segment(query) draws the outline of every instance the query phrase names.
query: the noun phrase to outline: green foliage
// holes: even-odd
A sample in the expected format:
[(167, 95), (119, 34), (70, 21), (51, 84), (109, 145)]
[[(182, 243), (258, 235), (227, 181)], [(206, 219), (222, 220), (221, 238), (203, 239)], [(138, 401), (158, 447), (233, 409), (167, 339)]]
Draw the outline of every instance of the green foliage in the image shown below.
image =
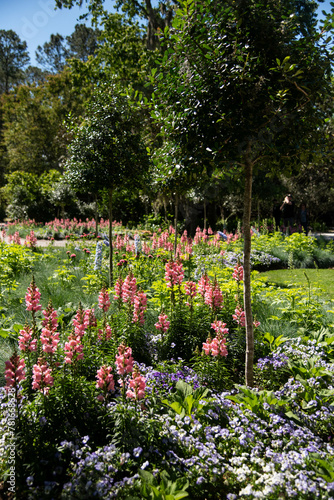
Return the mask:
[(286, 405), (286, 401), (282, 398), (280, 399), (275, 396), (273, 391), (255, 391), (245, 386), (238, 386), (239, 393), (235, 395), (228, 395), (227, 398), (228, 399), (235, 402), (240, 404), (262, 418), (269, 418), (268, 408), (266, 410), (264, 405), (283, 407)]
[(27, 65), (30, 59), (27, 49), (27, 45), (26, 41), (22, 41), (16, 33), (12, 30), (6, 30), (2, 29), (0, 32), (0, 94), (8, 93), (19, 80), (22, 74), (22, 68)]
[(15, 279), (22, 273), (27, 273), (31, 272), (33, 264), (36, 259), (36, 255), (31, 250), (24, 246), (18, 245), (7, 245), (6, 243), (0, 242), (0, 274), (1, 286), (2, 288), (15, 289)]
[(201, 387), (195, 390), (188, 384), (181, 380), (176, 383), (175, 391), (172, 395), (171, 400), (163, 399), (162, 403), (171, 408), (175, 412), (182, 418), (186, 416), (192, 417), (194, 413), (198, 419), (198, 414), (203, 413), (203, 408), (205, 407), (206, 401), (205, 399), (209, 392), (209, 390), (204, 387)]
[[(160, 484), (158, 481), (152, 474), (147, 471), (140, 470), (139, 474), (142, 481), (142, 485), (141, 490), (142, 498), (146, 498), (154, 500), (179, 500), (183, 498), (187, 498), (189, 495), (186, 490), (189, 488), (189, 482), (184, 478), (179, 478), (175, 481), (171, 480), (169, 475), (166, 471), (162, 471), (160, 475)], [(130, 500), (130, 498), (136, 500), (135, 497), (126, 497)]]

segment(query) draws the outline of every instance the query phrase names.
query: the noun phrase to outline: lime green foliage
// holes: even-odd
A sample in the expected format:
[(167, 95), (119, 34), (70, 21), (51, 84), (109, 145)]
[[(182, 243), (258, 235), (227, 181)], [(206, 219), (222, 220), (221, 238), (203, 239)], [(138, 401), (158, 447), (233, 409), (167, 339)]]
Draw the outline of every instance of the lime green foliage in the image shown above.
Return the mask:
[(20, 273), (26, 273), (31, 272), (32, 266), (37, 257), (29, 248), (19, 245), (8, 245), (5, 243), (0, 242), (0, 281), (2, 287), (11, 289), (15, 288), (15, 278), (17, 278)]
[[(305, 275), (305, 271), (301, 269), (269, 271), (261, 273), (261, 278), (265, 278), (268, 284), (271, 283), (285, 289), (296, 287), (308, 288), (308, 281)], [(334, 269), (307, 269), (306, 274), (310, 281), (313, 294), (320, 291), (323, 298), (328, 298), (334, 301)]]

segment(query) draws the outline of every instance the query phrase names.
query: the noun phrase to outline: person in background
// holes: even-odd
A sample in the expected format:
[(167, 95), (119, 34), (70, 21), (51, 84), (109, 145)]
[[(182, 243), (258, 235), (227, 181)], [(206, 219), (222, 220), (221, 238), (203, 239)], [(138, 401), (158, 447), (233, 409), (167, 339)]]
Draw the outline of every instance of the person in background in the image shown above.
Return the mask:
[(308, 234), (308, 214), (307, 209), (305, 203), (301, 204), (301, 207), (299, 216), (301, 225), (306, 235)]
[(284, 225), (287, 228), (292, 227), (294, 223), (294, 203), (292, 199), (292, 195), (288, 194), (285, 198), (280, 208), (283, 217)]

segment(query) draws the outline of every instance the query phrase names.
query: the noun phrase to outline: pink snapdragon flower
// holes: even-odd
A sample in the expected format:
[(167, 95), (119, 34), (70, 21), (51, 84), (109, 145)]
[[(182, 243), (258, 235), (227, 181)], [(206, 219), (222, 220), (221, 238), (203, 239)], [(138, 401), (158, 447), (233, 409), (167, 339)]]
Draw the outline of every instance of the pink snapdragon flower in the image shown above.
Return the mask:
[(204, 298), (206, 293), (207, 287), (210, 286), (210, 280), (209, 278), (205, 273), (200, 279), (198, 282), (198, 293)]
[(233, 272), (232, 277), (236, 282), (240, 282), (243, 281), (244, 277), (244, 273), (243, 266), (239, 264), (236, 264), (236, 265)]
[(18, 231), (16, 231), (13, 236), (13, 243), (19, 245), (21, 245), (21, 239)]
[(99, 308), (101, 308), (105, 314), (109, 309), (111, 304), (108, 290), (104, 287), (100, 292), (98, 300), (99, 304)]
[(50, 389), (54, 383), (54, 379), (51, 374), (52, 372), (51, 370), (43, 360), (39, 359), (37, 364), (33, 365), (33, 375), (32, 388), (36, 390), (40, 390), (44, 395), (47, 395)]
[(18, 339), (19, 343), (19, 346), (20, 350), (24, 352), (29, 351), (33, 352), (37, 350), (37, 339), (33, 339), (33, 330), (27, 325), (21, 330), (19, 331), (20, 335)]
[(135, 295), (134, 300), (134, 306), (133, 317), (132, 322), (141, 324), (142, 326), (145, 322), (144, 313), (146, 312), (147, 308), (147, 297), (145, 293), (141, 291), (140, 291)]
[(203, 343), (203, 349), (206, 355), (211, 355), (215, 357), (223, 357), (227, 356), (228, 352), (226, 346), (226, 339), (224, 336), (228, 331), (226, 324), (221, 321), (216, 320), (211, 326), (216, 332), (216, 337), (212, 338), (210, 335), (205, 343)]
[(135, 295), (137, 291), (137, 289), (136, 278), (130, 273), (131, 274), (127, 275), (122, 286), (122, 297), (123, 303), (129, 303), (133, 304), (134, 302)]
[(196, 296), (197, 292), (197, 285), (196, 283), (192, 281), (187, 281), (184, 286), (186, 295), (190, 296), (191, 300), (192, 299)]
[(41, 335), (40, 337), (42, 345), (42, 348), (45, 353), (54, 354), (56, 351), (58, 346), (59, 340), (59, 333), (55, 331), (52, 327), (51, 321), (50, 324), (46, 326), (42, 329)]
[(226, 346), (225, 347), (226, 341), (226, 339), (218, 334), (212, 341), (210, 347), (212, 356), (216, 357), (219, 356), (223, 357), (227, 356), (228, 352)]
[(232, 317), (237, 324), (242, 327), (245, 327), (246, 322), (245, 317), (245, 313), (241, 308), (237, 307), (235, 310), (235, 314), (232, 315)]
[(19, 383), (26, 378), (25, 372), (24, 367), (25, 369), (25, 363), (24, 359), (20, 359), (17, 353), (14, 353), (9, 360), (5, 361), (5, 373), (6, 389), (18, 387)]
[(168, 330), (170, 325), (170, 321), (168, 321), (168, 316), (162, 312), (161, 312), (158, 318), (158, 322), (156, 323), (155, 324), (156, 329), (161, 331), (162, 333), (166, 333)]
[(82, 308), (80, 304), (75, 317), (73, 320), (74, 332), (76, 336), (80, 337), (80, 340), (84, 335), (88, 326), (88, 323), (87, 318), (85, 314), (85, 312)]
[(35, 283), (34, 278), (33, 278), (27, 290), (26, 297), (25, 295), (26, 309), (29, 311), (35, 312), (40, 311), (42, 307), (39, 301), (41, 296), (39, 289), (37, 288)]
[(43, 310), (44, 319), (42, 321), (42, 325), (44, 326), (51, 325), (52, 329), (56, 331), (58, 324), (57, 313), (55, 309), (52, 306), (51, 302), (49, 302), (47, 309)]
[(103, 365), (98, 371), (97, 369), (96, 380), (97, 378), (96, 387), (101, 389), (105, 392), (110, 391), (114, 391), (115, 383), (114, 385), (114, 380), (112, 372), (112, 367), (110, 366)]
[(35, 248), (37, 244), (37, 239), (33, 230), (32, 230), (29, 232), (31, 233), (26, 236), (25, 243), (26, 246), (30, 246), (31, 248)]
[(134, 363), (134, 360), (132, 356), (132, 349), (124, 344), (121, 344), (118, 348), (118, 355), (116, 355), (116, 369), (118, 374), (122, 376), (132, 372)]
[(136, 400), (137, 401), (142, 399), (145, 397), (146, 379), (140, 373), (137, 367), (135, 367), (132, 373), (132, 377), (128, 383), (129, 388), (126, 392), (126, 394), (127, 398)]
[(86, 328), (92, 328), (97, 326), (97, 320), (95, 314), (94, 308), (90, 309), (85, 309), (84, 314), (84, 324)]
[(99, 329), (98, 334), (98, 339), (101, 340), (110, 340), (112, 337), (112, 329), (110, 325), (106, 324), (104, 327), (104, 329)]
[(217, 282), (216, 281), (212, 287), (211, 283), (206, 285), (204, 298), (205, 304), (207, 304), (211, 309), (216, 310), (221, 309), (223, 306), (223, 298), (222, 293), (219, 286)]
[(168, 288), (172, 288), (175, 285), (181, 285), (182, 282), (184, 277), (184, 272), (182, 262), (170, 261), (166, 263), (165, 272), (165, 279)]
[(229, 331), (227, 327), (226, 329), (226, 324), (219, 320), (215, 320), (211, 325), (211, 326), (216, 333), (217, 334), (219, 334), (223, 336), (229, 333)]
[(83, 359), (84, 356), (83, 351), (83, 346), (81, 342), (81, 337), (74, 334), (73, 334), (68, 337), (68, 341), (66, 342), (65, 343), (64, 350), (65, 358), (64, 360), (66, 364), (71, 364), (76, 361)]
[(123, 296), (123, 281), (121, 277), (119, 277), (115, 284), (114, 289), (115, 294), (114, 297), (115, 300), (122, 300)]

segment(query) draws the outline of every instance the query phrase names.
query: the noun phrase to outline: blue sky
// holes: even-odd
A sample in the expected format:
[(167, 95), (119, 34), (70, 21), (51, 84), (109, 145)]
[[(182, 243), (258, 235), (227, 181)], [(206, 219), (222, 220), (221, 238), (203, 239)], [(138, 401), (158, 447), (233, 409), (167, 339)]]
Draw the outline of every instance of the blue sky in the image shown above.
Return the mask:
[[(0, 29), (10, 30), (11, 29), (16, 32), (21, 39), (26, 41), (30, 55), (32, 65), (36, 65), (35, 54), (38, 45), (42, 45), (50, 40), (50, 35), (58, 33), (65, 37), (73, 33), (75, 25), (79, 20), (79, 16), (86, 11), (85, 7), (80, 8), (76, 6), (71, 9), (55, 9), (55, 0), (0, 0)], [(326, 0), (320, 6), (320, 10), (330, 11), (330, 0)], [(112, 0), (107, 0), (106, 3), (110, 9), (113, 4)], [(90, 26), (90, 20), (85, 23)]]
[[(31, 60), (29, 64), (37, 65), (35, 59), (35, 52), (38, 46), (42, 45), (50, 40), (50, 35), (58, 33), (65, 37), (73, 33), (75, 25), (79, 22), (85, 22), (79, 20), (79, 16), (87, 11), (86, 6), (80, 7), (76, 6), (71, 9), (55, 9), (55, 0), (0, 0), (0, 29), (10, 30), (11, 29), (16, 32), (21, 39), (26, 41)], [(108, 0), (107, 4), (112, 5), (112, 1)], [(90, 22), (88, 19), (87, 25), (90, 26)]]

